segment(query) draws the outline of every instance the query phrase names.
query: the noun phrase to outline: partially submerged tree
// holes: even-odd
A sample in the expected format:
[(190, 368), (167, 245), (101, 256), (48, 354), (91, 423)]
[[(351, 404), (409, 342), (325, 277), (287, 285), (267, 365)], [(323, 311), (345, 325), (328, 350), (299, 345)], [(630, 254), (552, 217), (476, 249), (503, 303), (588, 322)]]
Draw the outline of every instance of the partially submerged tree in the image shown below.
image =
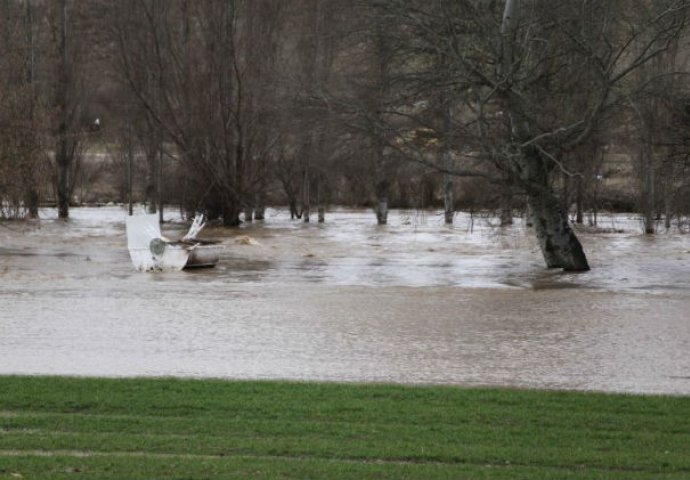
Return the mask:
[(83, 6), (66, 0), (58, 0), (53, 16), (56, 26), (56, 42), (57, 49), (54, 54), (55, 81), (50, 83), (54, 87), (55, 117), (56, 127), (54, 131), (56, 176), (55, 187), (59, 218), (66, 220), (69, 216), (69, 208), (79, 170), (85, 130), (83, 111), (84, 100), (87, 96), (85, 90), (83, 56), (85, 44), (75, 41), (84, 35), (84, 31), (75, 33), (75, 13)]
[(35, 34), (36, 26), (33, 2), (28, 0), (24, 3), (4, 2), (0, 10), (0, 38), (3, 42), (0, 46), (0, 218), (37, 217), (41, 191), (47, 175), (47, 156), (45, 150), (47, 119), (46, 109), (36, 81), (35, 70)]
[(252, 2), (237, 0), (198, 2), (189, 1), (129, 0), (111, 6), (115, 20), (111, 34), (117, 46), (116, 68), (138, 106), (145, 111), (150, 125), (152, 152), (160, 145), (162, 150), (180, 158), (186, 183), (183, 202), (188, 213), (198, 210), (204, 211), (210, 218), (221, 218), (225, 226), (239, 225), (242, 211), (248, 221), (252, 218), (255, 210), (263, 217), (262, 198), (265, 180), (268, 149), (277, 133), (271, 132), (268, 120), (274, 107), (267, 85), (275, 62), (276, 34), (281, 12), (280, 6), (264, 0)]
[[(568, 154), (587, 141), (601, 124), (615, 118), (614, 113), (640, 87), (632, 74), (669, 49), (685, 31), (690, 2), (683, 0), (634, 0), (573, 2), (568, 0), (506, 0), (502, 6), (488, 1), (441, 1), (427, 3), (391, 0), (375, 2), (382, 15), (389, 16), (400, 27), (395, 29), (399, 53), (415, 66), (409, 72), (405, 98), (411, 100), (390, 113), (389, 119), (404, 119), (415, 129), (421, 124), (420, 102), (437, 89), (446, 73), (423, 68), (432, 64), (431, 57), (441, 54), (451, 63), (453, 89), (466, 94), (455, 116), (454, 131), (464, 142), (456, 154), (464, 161), (449, 168), (405, 136), (397, 124), (387, 140), (409, 158), (447, 173), (463, 176), (483, 176), (498, 185), (510, 185), (526, 194), (537, 238), (548, 267), (574, 271), (589, 270), (589, 265), (581, 244), (569, 225), (567, 214), (550, 181), (555, 171), (567, 176), (579, 175), (579, 167)], [(440, 139), (443, 132), (433, 132)]]

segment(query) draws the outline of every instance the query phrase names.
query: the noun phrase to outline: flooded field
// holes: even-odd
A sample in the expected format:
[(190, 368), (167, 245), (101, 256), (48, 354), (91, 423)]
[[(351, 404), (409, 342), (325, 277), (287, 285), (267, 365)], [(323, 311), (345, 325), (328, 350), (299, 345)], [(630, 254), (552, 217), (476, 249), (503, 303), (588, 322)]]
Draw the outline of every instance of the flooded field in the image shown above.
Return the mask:
[[(0, 223), (0, 373), (126, 376), (187, 376), (253, 379), (283, 379), (510, 386), (636, 392), (690, 394), (690, 236), (672, 232), (644, 237), (638, 219), (623, 215), (600, 217), (600, 225), (619, 233), (580, 233), (593, 271), (572, 275), (545, 269), (532, 233), (519, 222), (506, 231), (494, 226), (495, 219), (458, 214), (454, 227), (444, 227), (440, 213), (392, 212), (390, 226), (378, 227), (370, 211), (337, 210), (328, 214), (326, 225), (294, 223), (284, 211), (269, 211), (265, 225), (247, 225), (235, 231), (208, 227), (204, 236), (221, 239), (226, 247), (217, 268), (189, 272), (135, 273), (127, 253), (124, 227), (125, 211), (118, 207), (72, 209), (69, 223), (54, 220), (52, 211), (44, 212), (42, 221)], [(172, 238), (185, 230), (173, 213), (164, 229)]]

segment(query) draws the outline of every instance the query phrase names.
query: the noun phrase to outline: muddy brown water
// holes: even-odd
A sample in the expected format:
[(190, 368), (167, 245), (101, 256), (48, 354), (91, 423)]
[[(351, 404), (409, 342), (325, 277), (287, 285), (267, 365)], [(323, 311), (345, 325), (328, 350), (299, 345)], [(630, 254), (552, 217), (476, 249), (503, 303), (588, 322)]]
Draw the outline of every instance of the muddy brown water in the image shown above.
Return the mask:
[[(325, 225), (291, 222), (285, 212), (271, 210), (264, 226), (250, 225), (236, 231), (207, 227), (204, 236), (222, 240), (226, 247), (217, 268), (190, 272), (138, 273), (132, 269), (125, 244), (123, 208), (115, 207), (73, 209), (69, 223), (53, 220), (49, 211), (40, 222), (0, 224), (0, 374), (47, 374), (101, 376), (168, 376), (508, 386), (646, 393), (690, 394), (690, 237), (673, 231), (651, 237), (640, 234), (639, 220), (630, 215), (603, 216), (599, 223), (619, 233), (580, 233), (593, 270), (579, 275), (545, 270), (531, 232), (518, 222), (506, 231), (494, 226), (495, 219), (458, 214), (454, 227), (445, 227), (439, 213), (392, 212), (390, 226), (377, 227), (370, 211), (338, 210), (329, 214)], [(172, 236), (182, 233), (182, 226), (172, 222), (164, 228)]]

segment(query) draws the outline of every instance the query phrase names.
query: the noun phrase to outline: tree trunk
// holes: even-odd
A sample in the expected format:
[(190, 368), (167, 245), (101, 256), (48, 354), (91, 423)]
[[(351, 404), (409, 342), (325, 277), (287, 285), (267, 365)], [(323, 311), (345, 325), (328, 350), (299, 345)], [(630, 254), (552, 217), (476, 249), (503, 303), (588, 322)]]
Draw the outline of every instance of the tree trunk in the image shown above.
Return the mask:
[(297, 202), (296, 198), (292, 197), (290, 197), (289, 202), (289, 207), (291, 219), (300, 219), (302, 214), (298, 211), (297, 206)]
[[(523, 184), (527, 190), (529, 207), (537, 236), (547, 267), (552, 268), (562, 268), (568, 271), (585, 271), (590, 269), (581, 244), (569, 226), (567, 212), (563, 211), (561, 201), (554, 195), (549, 182), (549, 169), (545, 160), (535, 147), (529, 146), (523, 149), (518, 160)], [(519, 6), (519, 0), (506, 0), (501, 28), (501, 56), (500, 72), (509, 89), (501, 92), (511, 125), (511, 129), (519, 145), (532, 137), (529, 124), (529, 119), (525, 112), (522, 98), (510, 89), (513, 77), (514, 60), (513, 55)]]
[(318, 219), (318, 223), (325, 223), (325, 208), (323, 203), (323, 199), (321, 193), (321, 178), (317, 176), (316, 183), (316, 195), (317, 205)]
[(34, 219), (38, 218), (39, 214), (39, 197), (38, 193), (35, 188), (31, 187), (27, 192), (25, 196), (25, 204), (27, 209), (28, 217)]
[(449, 174), (444, 174), (443, 179), (444, 205), (444, 222), (449, 225), (453, 224), (454, 217), (455, 213), (455, 209), (453, 191), (453, 183), (452, 178)]
[(548, 268), (562, 268), (567, 271), (585, 271), (590, 269), (582, 247), (575, 234), (569, 226), (567, 213), (562, 210), (559, 200), (550, 192), (545, 191), (538, 194), (530, 194), (528, 200), (537, 237), (543, 256)]
[(70, 157), (68, 152), (67, 123), (67, 87), (67, 46), (66, 42), (67, 38), (67, 15), (66, 0), (59, 0), (59, 50), (61, 59), (59, 63), (57, 100), (58, 108), (58, 144), (56, 149), (58, 217), (66, 220), (69, 216), (69, 187), (70, 181), (69, 177)]
[(232, 201), (230, 202), (225, 202), (223, 208), (222, 216), (223, 220), (223, 225), (230, 227), (236, 227), (241, 224), (240, 217), (240, 210), (236, 201)]
[[(451, 92), (446, 92), (443, 101), (443, 125), (444, 143), (441, 157), (442, 167), (447, 170), (451, 168), (452, 164), (452, 158), (451, 154), (453, 138), (453, 105)], [(445, 172), (442, 178), (443, 186), (444, 208), (444, 222), (449, 225), (453, 223), (455, 208), (453, 194), (453, 183), (452, 176)], [(447, 70), (449, 78), (451, 77), (447, 60), (443, 65), (444, 70)]]
[(156, 181), (156, 200), (158, 207), (159, 223), (162, 224), (164, 223), (163, 198), (163, 153), (161, 148), (159, 146), (158, 157)]
[(531, 228), (534, 226), (534, 223), (532, 215), (532, 210), (530, 205), (528, 199), (526, 199), (525, 212), (525, 223), (526, 227)]
[(261, 193), (257, 194), (256, 199), (256, 205), (254, 213), (254, 217), (256, 221), (261, 221), (265, 220), (265, 204), (264, 200), (263, 189)]
[(310, 183), (309, 166), (307, 165), (304, 172), (303, 189), (303, 208), (302, 212), (303, 218), (304, 223), (310, 223)]
[(157, 213), (157, 188), (156, 184), (157, 180), (157, 165), (156, 167), (157, 156), (155, 150), (147, 149), (146, 153), (147, 161), (147, 184), (145, 190), (145, 200), (147, 207), (147, 211), (149, 214), (153, 214)]
[(644, 158), (647, 156), (643, 154), (643, 162), (646, 160), (645, 165), (644, 182), (642, 196), (644, 230), (646, 234), (655, 234), (654, 223), (654, 184), (653, 169), (651, 163), (651, 158)]
[(528, 205), (538, 241), (546, 264), (548, 268), (562, 268), (567, 271), (585, 271), (590, 269), (581, 244), (570, 227), (567, 213), (562, 208), (562, 202), (553, 192), (548, 179), (548, 169), (544, 159), (536, 149), (529, 148), (524, 151), (520, 160), (521, 164), (522, 178), (527, 189)]
[(388, 209), (388, 181), (385, 179), (379, 181), (376, 185), (376, 204), (375, 211), (378, 225), (387, 225)]
[(576, 223), (581, 225), (583, 222), (583, 196), (582, 177), (578, 175), (577, 180), (576, 189)]
[[(33, 23), (32, 0), (26, 0), (25, 22), (27, 49), (27, 56), (26, 61), (27, 65), (26, 78), (26, 82), (30, 89), (33, 90), (34, 78), (34, 52)], [(36, 180), (37, 176), (36, 172), (31, 169), (27, 176), (26, 185), (27, 191), (25, 195), (25, 205), (29, 218), (38, 218), (39, 212), (39, 192)], [(29, 112), (29, 121), (32, 126), (31, 139), (31, 148), (32, 152), (36, 148), (35, 117), (35, 100), (32, 93), (30, 97)]]
[(376, 209), (376, 216), (378, 225), (387, 225), (388, 208), (388, 204), (387, 199), (383, 198), (382, 199), (378, 199)]
[(668, 184), (672, 182), (669, 179), (664, 185), (664, 211), (665, 209), (664, 217), (664, 221), (665, 229), (668, 230), (671, 228), (672, 210), (672, 206), (673, 192), (672, 185)]
[(258, 190), (255, 196), (255, 205), (254, 216), (255, 220), (260, 221), (265, 220), (266, 199), (267, 169), (265, 163), (261, 163), (260, 170), (261, 179), (258, 186)]
[(570, 210), (570, 177), (566, 175), (562, 175), (562, 190), (560, 196), (562, 207), (561, 207), (567, 218), (569, 218)]
[(128, 134), (127, 143), (128, 147), (127, 156), (127, 187), (128, 209), (128, 215), (131, 216), (133, 215), (133, 205), (132, 190), (133, 168), (133, 151), (132, 144), (131, 123), (128, 128)]

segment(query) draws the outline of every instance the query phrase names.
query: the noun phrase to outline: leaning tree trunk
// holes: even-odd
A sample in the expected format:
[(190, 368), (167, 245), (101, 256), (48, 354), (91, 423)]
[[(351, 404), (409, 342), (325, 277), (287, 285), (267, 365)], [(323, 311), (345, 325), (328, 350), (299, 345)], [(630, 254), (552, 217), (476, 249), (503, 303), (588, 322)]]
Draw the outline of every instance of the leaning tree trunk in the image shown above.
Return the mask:
[(559, 200), (550, 192), (537, 195), (530, 195), (529, 200), (536, 234), (546, 263), (548, 268), (562, 268), (567, 271), (585, 271), (590, 269), (581, 244), (569, 225), (567, 215), (560, 206)]
[[(535, 146), (529, 146), (524, 148), (517, 160), (522, 182), (527, 191), (530, 214), (544, 259), (548, 268), (562, 268), (568, 271), (585, 271), (590, 269), (581, 244), (569, 225), (567, 214), (563, 211), (562, 204), (554, 194), (549, 182), (549, 171), (548, 164)], [(500, 72), (508, 88), (500, 92), (507, 112), (512, 132), (517, 136), (518, 144), (523, 144), (534, 136), (530, 132), (529, 118), (525, 113), (523, 99), (510, 89), (513, 79), (513, 70), (515, 63), (513, 55), (514, 45), (517, 29), (520, 4), (519, 0), (506, 0), (501, 28), (501, 55)]]
[(528, 148), (523, 154), (521, 160), (522, 179), (527, 190), (527, 202), (534, 228), (547, 268), (561, 268), (567, 271), (585, 271), (590, 269), (582, 246), (570, 226), (567, 213), (562, 208), (563, 204), (554, 193), (548, 179), (548, 169), (544, 159), (536, 149)]

